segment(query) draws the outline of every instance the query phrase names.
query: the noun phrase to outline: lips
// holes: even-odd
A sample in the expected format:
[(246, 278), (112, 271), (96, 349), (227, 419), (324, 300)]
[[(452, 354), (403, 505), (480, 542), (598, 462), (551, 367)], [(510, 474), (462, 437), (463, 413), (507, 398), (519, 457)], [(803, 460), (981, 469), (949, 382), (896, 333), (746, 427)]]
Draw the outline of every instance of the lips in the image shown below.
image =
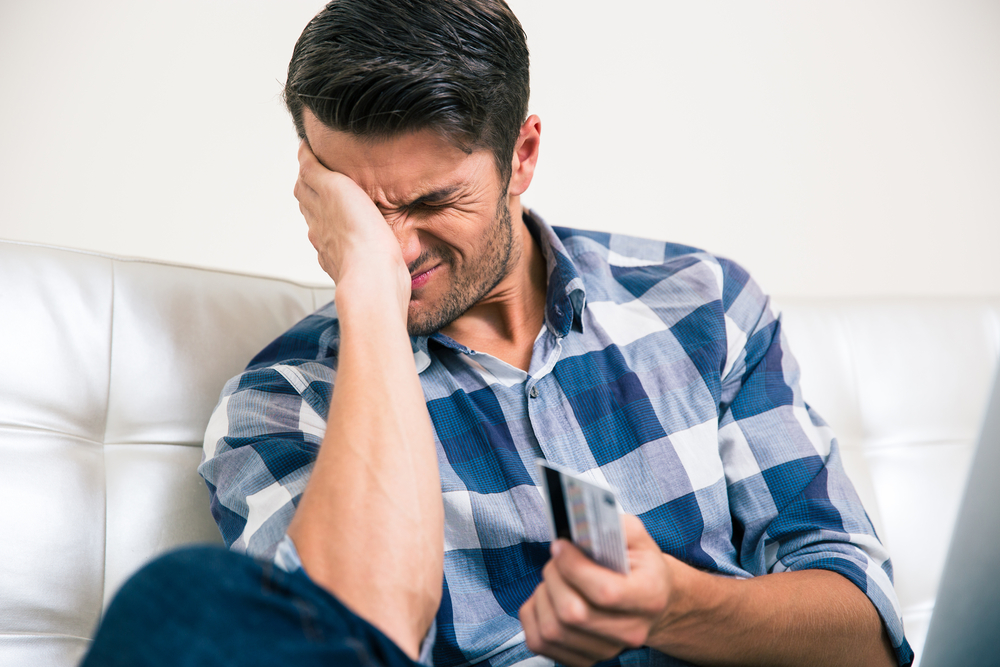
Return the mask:
[(415, 274), (411, 278), (411, 290), (414, 290), (422, 286), (428, 282), (432, 276), (439, 269), (440, 265), (436, 265), (432, 267)]

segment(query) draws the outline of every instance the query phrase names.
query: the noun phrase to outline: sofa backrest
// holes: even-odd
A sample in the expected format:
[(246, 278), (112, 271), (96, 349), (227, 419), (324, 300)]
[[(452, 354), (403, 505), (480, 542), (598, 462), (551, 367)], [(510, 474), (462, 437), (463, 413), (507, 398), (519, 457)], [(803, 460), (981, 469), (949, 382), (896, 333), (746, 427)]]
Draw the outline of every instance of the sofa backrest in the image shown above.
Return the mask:
[[(153, 556), (186, 542), (221, 542), (207, 508), (207, 490), (196, 472), (205, 427), (225, 381), (240, 371), (252, 356), (286, 328), (334, 297), (332, 288), (310, 287), (279, 280), (0, 240), (0, 528), (6, 555), (0, 562), (0, 666), (73, 666), (83, 654), (105, 606), (125, 578)], [(917, 649), (922, 643), (986, 395), (1000, 349), (1000, 297), (959, 299), (783, 300), (774, 302), (803, 370), (804, 396), (836, 430), (849, 471), (892, 555), (908, 636)]]
[(208, 510), (208, 491), (195, 469), (200, 462), (204, 429), (225, 382), (242, 370), (252, 355), (295, 322), (333, 298), (333, 289), (304, 287), (284, 281), (0, 241), (0, 528), (5, 554), (0, 561), (0, 666), (66, 666), (78, 663), (107, 603), (122, 582), (152, 556), (184, 543), (222, 541)]

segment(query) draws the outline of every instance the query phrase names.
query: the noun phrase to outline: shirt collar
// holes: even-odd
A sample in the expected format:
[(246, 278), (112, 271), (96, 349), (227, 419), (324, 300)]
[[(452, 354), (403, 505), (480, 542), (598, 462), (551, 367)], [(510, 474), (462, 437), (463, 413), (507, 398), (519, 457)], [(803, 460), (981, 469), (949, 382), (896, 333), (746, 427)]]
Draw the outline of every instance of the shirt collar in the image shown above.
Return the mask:
[[(522, 218), (541, 250), (546, 263), (547, 281), (545, 325), (558, 338), (564, 337), (572, 330), (583, 332), (583, 311), (586, 306), (586, 293), (583, 281), (575, 265), (557, 233), (535, 213), (524, 207)], [(426, 336), (411, 336), (411, 344), (417, 364), (418, 373), (426, 369), (430, 363), (428, 347), (429, 341), (462, 353), (471, 354), (471, 350), (439, 332)]]
[(586, 303), (586, 293), (583, 281), (575, 265), (557, 233), (535, 213), (526, 207), (523, 212), (524, 222), (541, 248), (547, 268), (546, 323), (553, 334), (561, 338), (565, 336), (572, 330), (583, 332), (583, 313)]

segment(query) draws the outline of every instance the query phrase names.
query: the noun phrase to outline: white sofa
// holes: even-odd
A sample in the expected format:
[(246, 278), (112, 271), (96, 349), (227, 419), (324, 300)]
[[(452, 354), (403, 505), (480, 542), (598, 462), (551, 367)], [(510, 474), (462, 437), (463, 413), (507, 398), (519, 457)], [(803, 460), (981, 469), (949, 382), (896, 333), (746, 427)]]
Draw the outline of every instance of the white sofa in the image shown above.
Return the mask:
[[(206, 488), (196, 473), (204, 428), (224, 382), (239, 371), (256, 352), (286, 328), (333, 297), (331, 288), (303, 286), (280, 280), (0, 240), (0, 539), (0, 667), (59, 667), (77, 664), (106, 604), (127, 576), (156, 554), (186, 542), (222, 542), (208, 513)], [(854, 300), (784, 299), (775, 301), (802, 367), (806, 399), (835, 427), (853, 478), (880, 533), (891, 550), (909, 639), (917, 650), (922, 644), (948, 544), (940, 531), (952, 525), (1000, 346), (1000, 297)]]

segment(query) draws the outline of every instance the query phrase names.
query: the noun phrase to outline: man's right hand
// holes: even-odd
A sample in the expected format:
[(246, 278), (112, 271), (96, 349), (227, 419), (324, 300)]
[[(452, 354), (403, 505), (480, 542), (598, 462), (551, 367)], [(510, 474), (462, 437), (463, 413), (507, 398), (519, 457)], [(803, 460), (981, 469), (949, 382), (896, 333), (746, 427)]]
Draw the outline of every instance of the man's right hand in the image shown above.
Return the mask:
[(294, 195), (299, 202), (299, 208), (309, 227), (308, 238), (317, 251), (320, 266), (339, 286), (343, 280), (356, 275), (362, 284), (382, 283), (382, 279), (392, 276), (391, 286), (405, 314), (410, 294), (410, 277), (397, 240), (375, 204), (359, 185), (346, 175), (327, 169), (316, 157), (304, 139), (298, 150), (299, 174), (294, 189)]

